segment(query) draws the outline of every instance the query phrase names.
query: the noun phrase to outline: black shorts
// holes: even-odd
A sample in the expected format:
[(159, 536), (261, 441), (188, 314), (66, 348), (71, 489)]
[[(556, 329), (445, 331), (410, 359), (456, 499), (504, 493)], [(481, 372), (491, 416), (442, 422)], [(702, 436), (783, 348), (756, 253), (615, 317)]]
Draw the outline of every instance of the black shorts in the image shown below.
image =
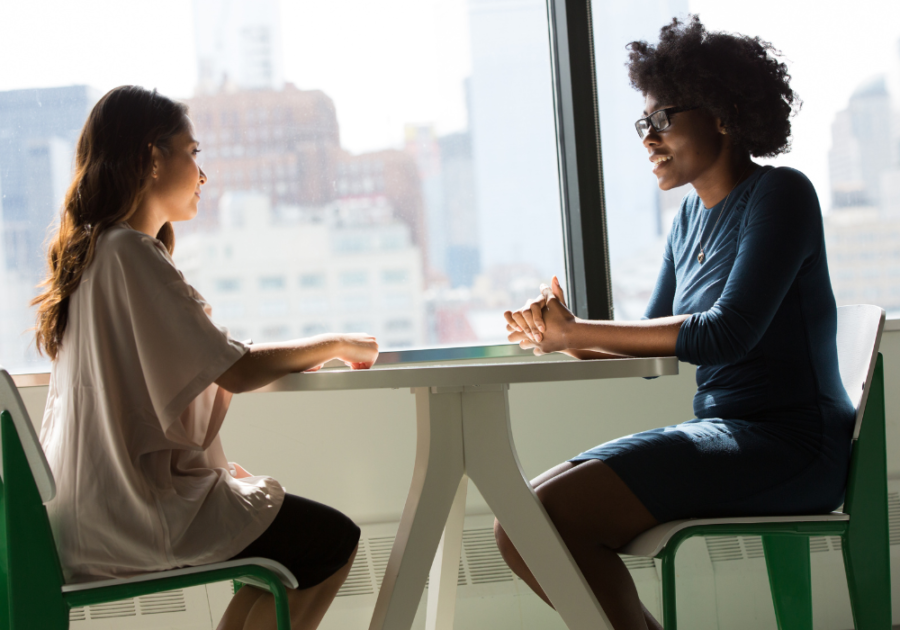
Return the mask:
[(353, 521), (337, 510), (312, 500), (285, 493), (284, 501), (272, 524), (251, 544), (231, 559), (262, 557), (277, 561), (289, 569), (298, 580), (298, 589), (306, 589), (323, 582), (347, 563), (360, 538), (360, 529)]

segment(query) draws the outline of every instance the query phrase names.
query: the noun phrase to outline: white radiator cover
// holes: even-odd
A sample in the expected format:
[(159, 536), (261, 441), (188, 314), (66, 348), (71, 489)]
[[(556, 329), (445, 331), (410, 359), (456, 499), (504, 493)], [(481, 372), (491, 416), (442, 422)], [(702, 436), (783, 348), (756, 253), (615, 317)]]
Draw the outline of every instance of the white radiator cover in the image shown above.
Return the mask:
[[(701, 630), (758, 630), (776, 627), (760, 538), (753, 537), (692, 538), (682, 546), (677, 557), (679, 624)], [(557, 614), (542, 603), (504, 564), (493, 540), (491, 515), (467, 516), (459, 571), (456, 628), (468, 630), (561, 630), (565, 628)], [(71, 611), (71, 630), (214, 630), (232, 595), (230, 581)], [(363, 525), (360, 549), (349, 577), (320, 627), (324, 630), (367, 628), (398, 523)], [(810, 540), (814, 605), (814, 627), (818, 630), (847, 630), (853, 626), (838, 537), (821, 537)], [(889, 481), (889, 504), (894, 624), (900, 623), (900, 480)], [(662, 611), (658, 563), (646, 558), (625, 557), (645, 606), (657, 616)], [(424, 593), (413, 628), (424, 628)]]

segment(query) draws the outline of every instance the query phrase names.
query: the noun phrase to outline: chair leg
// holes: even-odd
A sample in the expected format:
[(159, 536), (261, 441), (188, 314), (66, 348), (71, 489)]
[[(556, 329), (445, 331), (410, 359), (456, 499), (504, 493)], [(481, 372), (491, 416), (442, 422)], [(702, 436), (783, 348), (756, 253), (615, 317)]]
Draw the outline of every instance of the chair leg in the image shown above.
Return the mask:
[(277, 630), (291, 630), (291, 619), (288, 599), (286, 589), (282, 584), (278, 583), (277, 585), (270, 585), (270, 589), (274, 597), (275, 602), (276, 622)]
[(777, 623), (779, 630), (813, 630), (813, 621), (809, 538), (784, 535), (763, 535), (762, 540)]
[(64, 604), (55, 602), (44, 602), (36, 598), (26, 598), (10, 602), (10, 609), (8, 624), (0, 625), (5, 630), (51, 630), (69, 630), (69, 610)]
[(887, 536), (878, 536), (879, 532), (870, 532), (866, 533), (855, 530), (842, 536), (842, 547), (855, 630), (890, 630), (892, 623), (890, 573), (890, 551)]
[(675, 554), (678, 548), (674, 547), (664, 551), (662, 557), (662, 572), (663, 626), (665, 630), (676, 630), (677, 626), (676, 593), (675, 564)]

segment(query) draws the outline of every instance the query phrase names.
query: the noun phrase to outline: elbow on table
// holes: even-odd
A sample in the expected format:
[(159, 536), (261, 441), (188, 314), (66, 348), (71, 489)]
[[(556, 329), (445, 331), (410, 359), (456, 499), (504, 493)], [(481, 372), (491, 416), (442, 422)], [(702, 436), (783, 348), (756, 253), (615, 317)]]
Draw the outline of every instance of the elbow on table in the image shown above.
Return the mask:
[(243, 393), (254, 388), (247, 366), (246, 355), (244, 355), (214, 381), (220, 387), (233, 394)]
[(232, 376), (229, 376), (227, 371), (226, 373), (219, 377), (215, 382), (219, 387), (233, 394), (243, 393), (246, 389), (240, 381)]

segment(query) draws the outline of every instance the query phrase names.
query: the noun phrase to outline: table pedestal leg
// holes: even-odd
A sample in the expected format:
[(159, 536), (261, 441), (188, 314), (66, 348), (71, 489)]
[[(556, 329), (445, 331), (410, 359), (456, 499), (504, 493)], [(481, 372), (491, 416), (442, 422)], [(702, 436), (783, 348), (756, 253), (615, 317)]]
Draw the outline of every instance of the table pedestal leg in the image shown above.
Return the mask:
[(427, 575), (439, 543), (441, 534), (464, 475), (461, 388), (447, 391), (434, 388), (415, 388), (417, 416), (417, 441), (416, 458), (412, 482), (370, 624), (370, 630), (408, 630), (412, 625), (424, 587)]
[(610, 629), (611, 625), (549, 517), (524, 475), (517, 457), (510, 428), (507, 385), (466, 388), (462, 409), (466, 472), (475, 484), (567, 626), (571, 630), (591, 630)]
[(461, 480), (431, 569), (427, 601), (425, 630), (453, 630), (459, 566), (464, 525), (468, 477), (464, 474)]

